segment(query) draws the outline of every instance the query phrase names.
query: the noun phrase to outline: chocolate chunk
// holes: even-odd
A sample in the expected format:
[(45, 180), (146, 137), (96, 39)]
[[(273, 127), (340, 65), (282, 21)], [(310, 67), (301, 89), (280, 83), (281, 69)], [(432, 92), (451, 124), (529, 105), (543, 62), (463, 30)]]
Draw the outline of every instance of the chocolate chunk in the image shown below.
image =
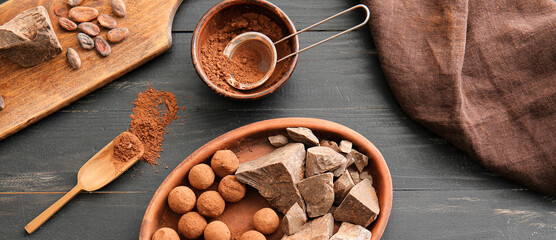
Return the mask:
[(351, 166), (347, 168), (347, 169), (354, 183), (357, 184), (362, 181), (361, 180), (360, 175), (356, 167), (355, 166)]
[(62, 52), (62, 48), (53, 29), (49, 18), (48, 13), (44, 7), (38, 5), (38, 7), (24, 11), (0, 27), (0, 55), (24, 67), (30, 67), (51, 59)]
[(309, 128), (299, 127), (297, 128), (288, 128), (286, 129), (288, 134), (292, 140), (303, 143), (309, 146), (317, 146), (319, 145), (319, 141), (318, 139)]
[(4, 109), (5, 107), (5, 103), (3, 98), (0, 94), (0, 111)]
[(281, 227), (283, 232), (287, 235), (291, 235), (296, 233), (300, 231), (305, 223), (307, 222), (307, 217), (305, 213), (298, 203), (296, 202), (287, 212), (284, 216), (281, 223)]
[(339, 146), (338, 148), (338, 144), (336, 142), (327, 140), (321, 140), (320, 142), (320, 146), (323, 146), (331, 148), (335, 151), (337, 152), (341, 152)]
[(352, 142), (346, 140), (342, 140), (340, 143), (339, 148), (341, 152), (346, 153), (346, 154), (351, 152), (352, 148)]
[(317, 218), (305, 224), (300, 231), (293, 235), (289, 236), (283, 236), (281, 240), (328, 240), (332, 236), (334, 228), (334, 220), (333, 215), (329, 213), (319, 218)]
[(240, 182), (247, 184), (257, 189), (261, 195), (267, 199), (274, 208), (283, 213), (287, 212), (291, 206), (297, 203), (304, 209), (304, 204), (296, 185), (299, 182), (303, 179), (303, 169), (305, 162), (305, 149), (303, 144), (299, 143), (291, 143), (283, 147), (277, 149), (270, 153), (252, 161), (241, 163), (235, 175)]
[(333, 214), (337, 208), (337, 206), (333, 205), (332, 206), (329, 211), (329, 213), (332, 213)]
[[(329, 171), (331, 171), (341, 167), (341, 166), (347, 162), (346, 158), (337, 152), (327, 147), (318, 146), (307, 149), (306, 170), (306, 177), (308, 177)], [(339, 176), (342, 172), (334, 174)]]
[(331, 240), (370, 240), (372, 235), (372, 233), (368, 230), (358, 225), (350, 224), (352, 223), (343, 222), (340, 227), (337, 233), (333, 235), (330, 239)]
[(378, 199), (375, 190), (368, 179), (365, 179), (353, 187), (334, 213), (334, 218), (338, 221), (348, 222), (351, 223), (366, 227), (375, 220), (380, 211)]
[(353, 155), (349, 154), (344, 154), (345, 158), (346, 156), (347, 162), (347, 167), (349, 167), (355, 163), (355, 159)]
[(371, 183), (371, 184), (373, 183), (373, 179), (371, 175), (368, 171), (363, 171), (363, 172), (359, 174), (359, 177), (361, 181), (365, 179), (368, 179)]
[(346, 161), (339, 166), (341, 167), (339, 167), (334, 170), (333, 171), (334, 176), (337, 177), (341, 176), (347, 168), (348, 160), (347, 162), (347, 158)]
[(334, 197), (335, 195), (334, 203), (336, 204), (340, 204), (349, 192), (355, 185), (349, 173), (349, 171), (345, 170), (343, 174), (334, 182)]
[(274, 136), (269, 136), (268, 139), (271, 145), (273, 145), (275, 147), (281, 147), (287, 144), (288, 142), (288, 138), (282, 135), (276, 135)]
[(302, 197), (306, 204), (307, 215), (312, 218), (324, 215), (328, 212), (334, 201), (333, 177), (333, 173), (326, 173), (314, 176), (305, 179), (300, 182), (297, 186)]
[(363, 168), (367, 166), (368, 164), (368, 160), (369, 158), (365, 155), (361, 153), (354, 149), (352, 149), (350, 153), (349, 153), (347, 157), (350, 158), (352, 158), (356, 167), (360, 174), (363, 170)]

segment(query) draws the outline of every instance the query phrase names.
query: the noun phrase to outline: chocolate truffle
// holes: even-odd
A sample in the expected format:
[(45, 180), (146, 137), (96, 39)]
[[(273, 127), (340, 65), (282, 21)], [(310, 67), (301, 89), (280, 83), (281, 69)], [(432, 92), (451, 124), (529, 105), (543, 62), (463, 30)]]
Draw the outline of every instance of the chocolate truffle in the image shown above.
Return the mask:
[(215, 177), (215, 175), (211, 167), (206, 164), (198, 164), (191, 168), (188, 176), (189, 182), (193, 187), (199, 190), (203, 190), (206, 189), (212, 185), (214, 181)]
[(263, 234), (259, 232), (254, 230), (250, 230), (242, 234), (242, 235), (239, 240), (266, 240), (266, 238)]
[(205, 218), (196, 212), (188, 212), (181, 217), (178, 223), (178, 229), (181, 234), (188, 239), (195, 239), (199, 237), (203, 234), (204, 230), (207, 225)]
[(230, 230), (226, 224), (220, 221), (213, 221), (207, 225), (204, 231), (204, 236), (205, 240), (230, 240), (231, 236)]
[(184, 186), (179, 186), (170, 191), (168, 198), (168, 202), (169, 206), (175, 213), (182, 214), (186, 213), (192, 210), (195, 205), (196, 201), (196, 197), (194, 192), (188, 187)]
[(235, 173), (239, 166), (239, 161), (235, 154), (232, 151), (228, 150), (218, 150), (213, 156), (211, 162), (211, 166), (215, 173), (220, 177), (224, 177), (231, 174)]
[(246, 191), (246, 188), (244, 184), (238, 181), (236, 177), (232, 175), (228, 175), (221, 180), (218, 187), (218, 190), (221, 195), (226, 201), (231, 202), (237, 202), (241, 200), (245, 195)]
[(207, 191), (202, 193), (197, 200), (197, 209), (202, 216), (213, 218), (220, 216), (223, 212), (225, 208), (225, 202), (218, 192), (214, 191)]
[(180, 240), (180, 238), (178, 234), (175, 230), (172, 229), (167, 227), (165, 227), (158, 229), (152, 236), (151, 240)]
[(260, 231), (262, 233), (266, 234), (270, 234), (274, 233), (277, 229), (279, 225), (280, 221), (277, 214), (276, 213), (273, 209), (269, 208), (263, 208), (256, 212), (253, 217), (253, 222), (256, 230)]

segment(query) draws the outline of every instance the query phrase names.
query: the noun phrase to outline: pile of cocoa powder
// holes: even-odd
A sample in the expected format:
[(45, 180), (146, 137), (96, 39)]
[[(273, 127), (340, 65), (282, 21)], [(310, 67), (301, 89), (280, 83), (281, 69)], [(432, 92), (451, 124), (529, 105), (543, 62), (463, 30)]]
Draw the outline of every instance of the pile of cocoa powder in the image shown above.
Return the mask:
[(140, 139), (144, 146), (144, 153), (141, 159), (152, 165), (158, 165), (157, 159), (160, 157), (160, 152), (162, 148), (161, 144), (164, 139), (163, 135), (168, 132), (164, 128), (173, 121), (179, 118), (177, 114), (180, 108), (177, 103), (176, 97), (173, 93), (162, 90), (158, 91), (151, 87), (143, 92), (138, 94), (137, 98), (134, 103), (135, 107), (132, 114), (130, 116), (132, 120), (128, 131), (134, 134)]
[[(259, 70), (258, 66), (262, 59), (260, 55), (252, 49), (238, 49), (231, 60), (222, 53), (228, 43), (236, 36), (242, 33), (252, 31), (261, 33), (270, 38), (273, 42), (279, 40), (287, 35), (287, 28), (279, 26), (276, 22), (261, 12), (256, 11), (252, 9), (239, 9), (232, 9), (227, 12), (223, 13), (213, 21), (215, 30), (209, 35), (207, 41), (202, 44), (200, 60), (204, 71), (208, 78), (218, 87), (234, 93), (246, 92), (234, 88), (227, 84), (226, 79), (231, 73), (239, 82), (246, 83), (252, 83), (262, 78), (267, 73)], [(287, 71), (291, 59), (287, 59), (277, 64), (273, 74), (265, 84), (258, 88), (263, 88), (271, 85), (277, 82), (283, 74)], [(285, 56), (291, 52), (290, 41), (285, 41), (276, 46), (278, 58)], [(256, 89), (248, 91), (258, 91)]]

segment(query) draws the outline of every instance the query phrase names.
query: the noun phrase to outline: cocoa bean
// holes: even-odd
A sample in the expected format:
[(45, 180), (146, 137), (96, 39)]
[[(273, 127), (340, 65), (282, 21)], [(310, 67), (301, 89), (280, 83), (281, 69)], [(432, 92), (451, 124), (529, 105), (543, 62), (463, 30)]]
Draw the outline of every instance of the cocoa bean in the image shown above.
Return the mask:
[(109, 44), (105, 39), (100, 36), (96, 36), (94, 40), (95, 44), (95, 47), (97, 51), (101, 56), (105, 57), (111, 54), (111, 48)]
[(74, 7), (81, 4), (83, 1), (84, 0), (68, 0), (68, 5)]
[(117, 21), (109, 15), (102, 14), (98, 16), (97, 19), (100, 25), (106, 28), (113, 29), (117, 27)]
[(100, 29), (97, 25), (90, 22), (83, 22), (78, 25), (78, 29), (84, 33), (90, 36), (96, 36), (100, 33)]
[(94, 42), (92, 38), (87, 35), (83, 33), (78, 33), (77, 36), (78, 41), (83, 49), (89, 50), (94, 48)]
[(111, 3), (113, 11), (114, 12), (116, 16), (123, 17), (125, 17), (126, 13), (126, 6), (123, 0), (112, 0)]
[(107, 34), (107, 38), (110, 42), (115, 43), (117, 43), (123, 41), (127, 36), (129, 34), (129, 30), (126, 28), (117, 28), (110, 30)]
[(72, 48), (68, 48), (66, 53), (66, 57), (68, 62), (72, 68), (77, 69), (79, 69), (81, 66), (81, 60), (77, 52)]
[(5, 104), (4, 100), (0, 94), (0, 111), (4, 109), (5, 108)]
[(77, 6), (70, 9), (68, 14), (69, 18), (73, 20), (73, 21), (82, 22), (87, 22), (95, 19), (98, 17), (99, 13), (97, 9), (90, 7), (81, 6)]
[(59, 23), (61, 27), (69, 31), (73, 31), (77, 29), (77, 24), (72, 21), (71, 20), (67, 18), (62, 17), (60, 18), (59, 19)]

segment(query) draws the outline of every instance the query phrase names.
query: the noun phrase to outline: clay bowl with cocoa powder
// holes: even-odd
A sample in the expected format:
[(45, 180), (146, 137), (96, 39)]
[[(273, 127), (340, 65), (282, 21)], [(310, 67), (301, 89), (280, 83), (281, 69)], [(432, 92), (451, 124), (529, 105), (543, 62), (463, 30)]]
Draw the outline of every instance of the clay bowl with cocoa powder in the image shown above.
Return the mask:
[[(194, 66), (201, 79), (215, 92), (224, 96), (238, 100), (254, 100), (262, 98), (272, 93), (281, 87), (289, 78), (293, 72), (298, 60), (298, 54), (278, 63), (274, 72), (268, 80), (262, 85), (254, 89), (248, 90), (238, 90), (232, 87), (221, 79), (212, 79), (208, 77), (202, 62), (202, 48), (207, 42), (209, 37), (215, 33), (222, 25), (241, 13), (256, 12), (269, 18), (279, 26), (282, 30), (282, 38), (296, 32), (296, 28), (290, 19), (281, 9), (269, 2), (262, 0), (226, 0), (217, 4), (207, 11), (198, 23), (193, 33), (191, 52)], [(299, 50), (299, 38), (295, 36), (283, 43), (277, 45), (278, 58)]]
[[(208, 163), (213, 155), (217, 150), (228, 149), (234, 151), (241, 162), (248, 162), (268, 153), (275, 149), (268, 141), (267, 137), (272, 135), (281, 134), (287, 135), (285, 129), (289, 127), (306, 127), (311, 129), (319, 139), (324, 139), (336, 141), (345, 140), (351, 141), (355, 149), (369, 156), (369, 167), (380, 204), (380, 213), (377, 218), (368, 228), (372, 233), (372, 240), (380, 239), (386, 227), (390, 215), (393, 199), (393, 189), (391, 177), (387, 164), (378, 149), (368, 140), (364, 136), (345, 126), (325, 120), (310, 118), (281, 118), (257, 122), (235, 129), (216, 138), (198, 149), (189, 156), (172, 171), (156, 191), (147, 209), (142, 222), (139, 239), (150, 240), (153, 233), (161, 227), (169, 227), (177, 230), (177, 225), (180, 215), (172, 212), (167, 203), (167, 196), (174, 187), (181, 185), (188, 185), (186, 176), (188, 172), (194, 165), (204, 162)], [(253, 188), (248, 187), (247, 193), (244, 199), (236, 203), (226, 203), (225, 211), (218, 219), (228, 225), (232, 234), (232, 239), (238, 239), (243, 232), (253, 229), (252, 216), (260, 208), (269, 207), (269, 203)], [(266, 236), (270, 240), (279, 240), (283, 234), (279, 229), (276, 233)], [(214, 182), (210, 189), (216, 189), (218, 182)], [(279, 214), (280, 218), (284, 215)]]

